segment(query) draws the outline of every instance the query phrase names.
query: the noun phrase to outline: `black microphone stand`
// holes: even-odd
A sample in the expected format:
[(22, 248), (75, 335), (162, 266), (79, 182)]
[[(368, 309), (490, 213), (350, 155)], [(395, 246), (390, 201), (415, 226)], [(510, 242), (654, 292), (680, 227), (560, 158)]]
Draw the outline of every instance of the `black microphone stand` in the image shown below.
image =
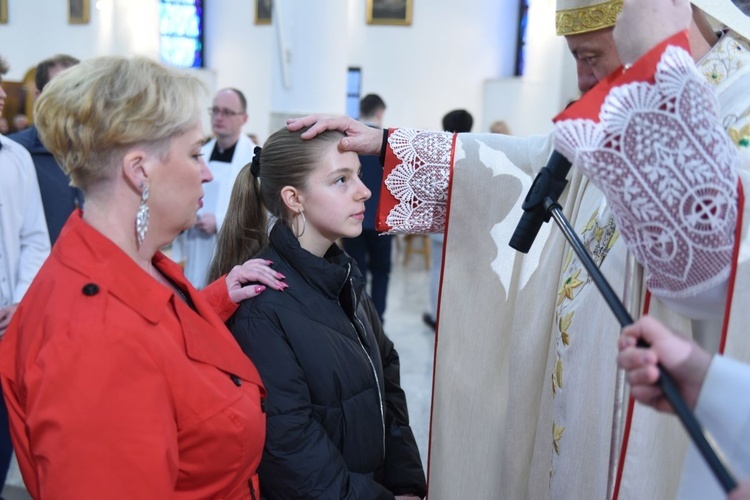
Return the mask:
[[(659, 365), (660, 376), (658, 381), (665, 396), (690, 437), (727, 494), (734, 490), (737, 486), (737, 482), (709, 443), (699, 422), (680, 394), (673, 380), (663, 367)], [(632, 318), (588, 252), (577, 234), (563, 213), (560, 205), (548, 195), (543, 202), (543, 207), (547, 217), (552, 216), (583, 265), (622, 327), (628, 326), (634, 322)], [(638, 345), (642, 347), (649, 347), (643, 340), (639, 340)]]

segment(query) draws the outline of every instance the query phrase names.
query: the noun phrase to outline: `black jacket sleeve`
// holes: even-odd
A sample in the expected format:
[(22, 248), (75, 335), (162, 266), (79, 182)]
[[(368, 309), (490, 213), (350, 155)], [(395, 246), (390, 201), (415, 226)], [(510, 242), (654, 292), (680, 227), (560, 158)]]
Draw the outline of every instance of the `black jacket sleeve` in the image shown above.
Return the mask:
[(410, 426), (405, 393), (400, 385), (400, 362), (398, 354), (391, 340), (386, 335), (370, 297), (364, 297), (365, 312), (372, 326), (382, 360), (386, 410), (386, 452), (383, 476), (383, 484), (396, 495), (412, 494), (424, 498), (427, 492), (425, 475), (416, 441)]
[(268, 393), (266, 400), (267, 423), (266, 440), (259, 471), (262, 497), (269, 499), (393, 499), (393, 494), (369, 476), (349, 471), (339, 451), (313, 416), (311, 399), (305, 374), (296, 359), (294, 352), (286, 341), (281, 323), (276, 319), (254, 311), (246, 312), (242, 307), (231, 322), (231, 330), (243, 350), (252, 360), (259, 372)]

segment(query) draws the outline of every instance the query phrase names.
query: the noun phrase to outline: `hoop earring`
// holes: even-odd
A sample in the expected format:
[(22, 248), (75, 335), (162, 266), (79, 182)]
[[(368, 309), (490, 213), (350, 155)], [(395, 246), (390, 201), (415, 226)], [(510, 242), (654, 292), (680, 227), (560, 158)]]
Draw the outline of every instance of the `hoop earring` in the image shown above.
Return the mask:
[(136, 216), (136, 236), (137, 248), (140, 249), (148, 229), (149, 217), (149, 207), (146, 205), (149, 197), (149, 189), (147, 185), (145, 187), (142, 183), (140, 186), (142, 190), (141, 197), (141, 201)]
[[(306, 221), (304, 213), (301, 209), (299, 215), (301, 216), (303, 225), (301, 232), (295, 236), (299, 239), (305, 233), (306, 227)], [(296, 218), (295, 220), (295, 234), (296, 232)]]

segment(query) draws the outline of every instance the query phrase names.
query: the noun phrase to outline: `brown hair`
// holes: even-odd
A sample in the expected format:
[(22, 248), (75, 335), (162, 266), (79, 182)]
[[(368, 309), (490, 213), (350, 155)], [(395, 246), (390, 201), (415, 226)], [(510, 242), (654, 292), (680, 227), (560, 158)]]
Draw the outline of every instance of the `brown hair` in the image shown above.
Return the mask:
[(490, 132), (493, 133), (508, 135), (511, 135), (511, 131), (510, 128), (506, 122), (502, 120), (497, 120), (491, 124), (490, 128)]
[(208, 271), (208, 282), (212, 282), (228, 272), (235, 266), (251, 258), (259, 252), (268, 242), (266, 211), (257, 193), (258, 187), (258, 180), (252, 175), (251, 164), (247, 164), (241, 169), (234, 183), (226, 215), (218, 236), (216, 249)]
[(39, 63), (36, 68), (35, 73), (35, 83), (38, 91), (41, 92), (50, 80), (49, 74), (51, 69), (58, 66), (64, 69), (71, 67), (80, 63), (80, 60), (72, 56), (65, 54), (58, 54)]
[(291, 215), (281, 197), (283, 187), (292, 186), (304, 192), (309, 177), (313, 170), (318, 167), (327, 147), (340, 141), (344, 134), (336, 131), (326, 131), (309, 140), (303, 140), (300, 136), (306, 129), (292, 133), (285, 127), (270, 136), (260, 154), (258, 177), (253, 176), (250, 163), (243, 168), (235, 181), (226, 217), (219, 233), (216, 250), (208, 272), (209, 283), (253, 257), (268, 243), (266, 210), (280, 221), (291, 226)]

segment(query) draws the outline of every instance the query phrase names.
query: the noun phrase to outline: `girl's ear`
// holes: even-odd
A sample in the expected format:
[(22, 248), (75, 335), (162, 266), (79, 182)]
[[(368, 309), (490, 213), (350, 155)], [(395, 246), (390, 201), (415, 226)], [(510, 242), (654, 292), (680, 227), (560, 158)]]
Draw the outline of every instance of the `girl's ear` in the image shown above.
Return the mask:
[(290, 186), (285, 186), (281, 191), (281, 198), (285, 205), (288, 210), (297, 215), (301, 210), (302, 212), (304, 198), (297, 188)]

